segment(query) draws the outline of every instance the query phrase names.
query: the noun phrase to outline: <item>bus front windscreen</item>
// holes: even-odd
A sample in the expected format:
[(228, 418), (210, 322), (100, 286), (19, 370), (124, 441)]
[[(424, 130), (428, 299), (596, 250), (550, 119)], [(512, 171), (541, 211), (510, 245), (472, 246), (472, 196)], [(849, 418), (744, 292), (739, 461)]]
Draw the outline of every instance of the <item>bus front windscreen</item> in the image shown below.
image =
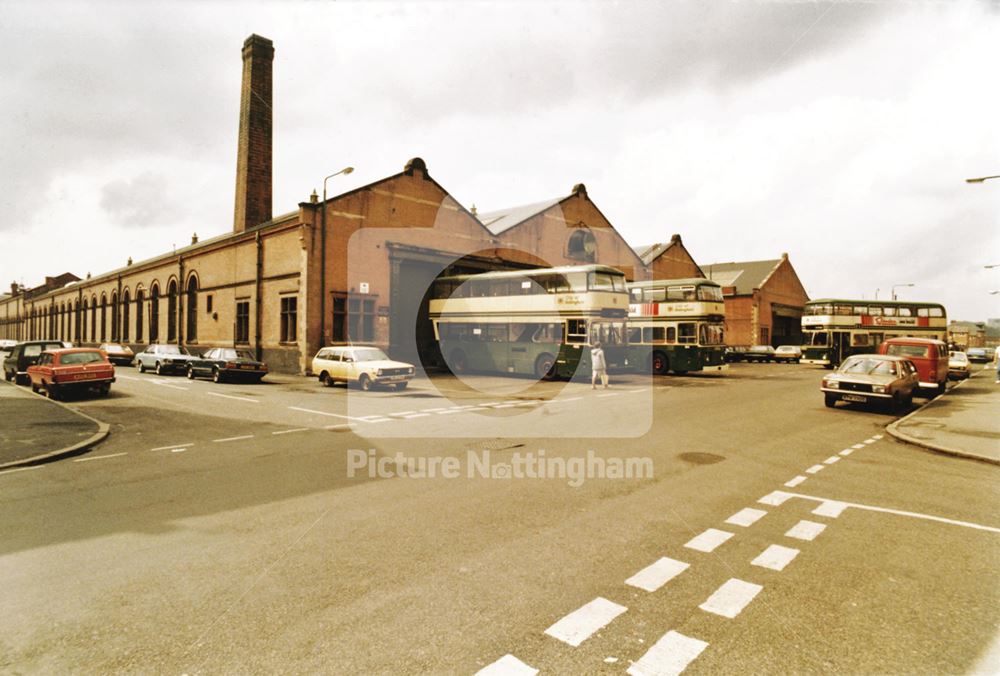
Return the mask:
[(808, 344), (814, 346), (819, 347), (823, 347), (828, 345), (829, 335), (827, 332), (816, 332), (811, 335)]

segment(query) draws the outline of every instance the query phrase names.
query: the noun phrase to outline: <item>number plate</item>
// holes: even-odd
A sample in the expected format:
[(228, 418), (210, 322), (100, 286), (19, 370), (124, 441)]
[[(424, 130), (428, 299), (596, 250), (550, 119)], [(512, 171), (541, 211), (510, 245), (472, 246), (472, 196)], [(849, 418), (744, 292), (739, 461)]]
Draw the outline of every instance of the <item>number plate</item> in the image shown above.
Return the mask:
[(853, 394), (845, 394), (841, 396), (844, 401), (864, 403), (867, 402), (867, 397), (859, 395)]
[(75, 374), (73, 377), (74, 380), (83, 380), (92, 379), (96, 378), (98, 374), (94, 373), (81, 373), (79, 374)]
[(241, 365), (240, 369), (247, 370), (254, 370), (257, 368), (253, 365)]

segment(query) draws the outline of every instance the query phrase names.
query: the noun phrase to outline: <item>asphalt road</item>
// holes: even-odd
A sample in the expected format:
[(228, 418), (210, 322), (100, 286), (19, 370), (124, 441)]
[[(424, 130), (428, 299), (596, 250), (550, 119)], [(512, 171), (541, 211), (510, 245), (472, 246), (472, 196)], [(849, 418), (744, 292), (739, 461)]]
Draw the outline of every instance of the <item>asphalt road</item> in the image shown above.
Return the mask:
[[(110, 439), (85, 456), (0, 475), (0, 568), (4, 629), (0, 636), (0, 672), (152, 671), (172, 673), (292, 672), (471, 673), (502, 660), (553, 673), (670, 673), (686, 666), (686, 673), (955, 673), (969, 670), (994, 639), (1000, 619), (998, 467), (921, 452), (882, 433), (890, 414), (854, 408), (825, 409), (817, 386), (823, 371), (799, 365), (735, 365), (727, 375), (620, 380), (607, 392), (576, 383), (539, 385), (494, 378), (420, 380), (404, 392), (358, 393), (301, 379), (280, 385), (223, 385), (121, 370), (112, 398), (72, 404), (113, 426)], [(551, 460), (635, 459), (652, 462), (652, 478), (510, 478), (517, 456)], [(369, 477), (367, 459), (393, 458), (399, 452), (415, 471), (439, 463), (436, 477)], [(441, 476), (448, 462), (458, 476)]]

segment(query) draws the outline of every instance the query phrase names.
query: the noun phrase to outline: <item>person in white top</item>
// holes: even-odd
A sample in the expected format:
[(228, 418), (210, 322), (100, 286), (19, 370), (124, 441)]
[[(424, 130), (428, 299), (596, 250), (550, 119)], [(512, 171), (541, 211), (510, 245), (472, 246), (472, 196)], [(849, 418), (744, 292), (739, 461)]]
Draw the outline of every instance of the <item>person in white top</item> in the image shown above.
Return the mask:
[(592, 381), (592, 389), (596, 389), (597, 378), (600, 377), (602, 383), (604, 388), (608, 388), (608, 380), (607, 367), (604, 352), (599, 341), (595, 341), (592, 346), (591, 351)]
[(1000, 384), (1000, 344), (995, 349), (994, 359), (996, 370), (997, 380), (996, 378), (996, 383)]

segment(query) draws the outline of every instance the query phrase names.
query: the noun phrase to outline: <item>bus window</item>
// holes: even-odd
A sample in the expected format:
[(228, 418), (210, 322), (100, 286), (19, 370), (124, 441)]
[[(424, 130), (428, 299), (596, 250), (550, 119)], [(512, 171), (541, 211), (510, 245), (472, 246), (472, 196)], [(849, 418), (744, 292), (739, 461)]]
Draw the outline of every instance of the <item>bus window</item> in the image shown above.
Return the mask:
[(571, 291), (584, 292), (588, 289), (588, 274), (584, 272), (570, 272), (565, 275), (566, 279)]
[(834, 314), (839, 315), (851, 315), (853, 311), (852, 306), (848, 305), (843, 305), (839, 304), (834, 306)]
[(700, 333), (700, 343), (703, 345), (720, 345), (724, 343), (724, 339), (723, 326), (716, 324), (701, 324), (699, 329)]
[(628, 328), (628, 342), (631, 344), (638, 344), (643, 342), (642, 337), (642, 329), (639, 327), (635, 327), (633, 326)]
[(870, 345), (869, 339), (869, 335), (865, 333), (853, 333), (852, 336), (851, 345), (857, 347)]
[(908, 317), (912, 316), (912, 309), (908, 307), (899, 307), (898, 312), (899, 316), (904, 317)]
[(817, 332), (812, 335), (811, 339), (808, 344), (819, 347), (826, 346), (828, 345), (829, 335), (827, 332)]
[(666, 333), (666, 342), (672, 344), (677, 343), (676, 332), (676, 327), (672, 326), (668, 326)]
[(868, 315), (867, 306), (855, 305), (853, 308), (853, 315)]
[(635, 288), (631, 290), (631, 298), (633, 303), (638, 303), (642, 302), (643, 294), (643, 290), (640, 288)]
[(683, 344), (690, 343), (695, 343), (697, 339), (696, 326), (694, 322), (683, 322), (678, 324), (679, 332), (679, 343)]
[(938, 307), (931, 307), (929, 313), (930, 317), (944, 317), (944, 312), (942, 308)]
[(594, 291), (609, 291), (624, 290), (615, 288), (615, 277), (608, 273), (598, 272), (591, 272), (589, 275), (589, 290)]
[(645, 290), (645, 298), (646, 302), (664, 302), (667, 298), (666, 287), (653, 287)]
[(708, 301), (723, 301), (721, 290), (721, 287), (709, 286), (700, 286), (697, 290), (697, 296), (699, 300)]
[(917, 316), (920, 317), (928, 317), (929, 315), (929, 308), (918, 308), (917, 311)]
[(643, 334), (641, 342), (649, 344), (648, 343), (662, 344), (665, 340), (665, 327), (644, 327), (642, 331)]
[(567, 343), (585, 343), (587, 335), (586, 324), (586, 320), (580, 319), (571, 319), (567, 321)]
[(882, 307), (878, 306), (871, 306), (869, 309), (869, 314), (872, 316), (882, 316)]
[(507, 324), (490, 324), (486, 326), (485, 339), (488, 342), (499, 343), (508, 342), (509, 328)]

